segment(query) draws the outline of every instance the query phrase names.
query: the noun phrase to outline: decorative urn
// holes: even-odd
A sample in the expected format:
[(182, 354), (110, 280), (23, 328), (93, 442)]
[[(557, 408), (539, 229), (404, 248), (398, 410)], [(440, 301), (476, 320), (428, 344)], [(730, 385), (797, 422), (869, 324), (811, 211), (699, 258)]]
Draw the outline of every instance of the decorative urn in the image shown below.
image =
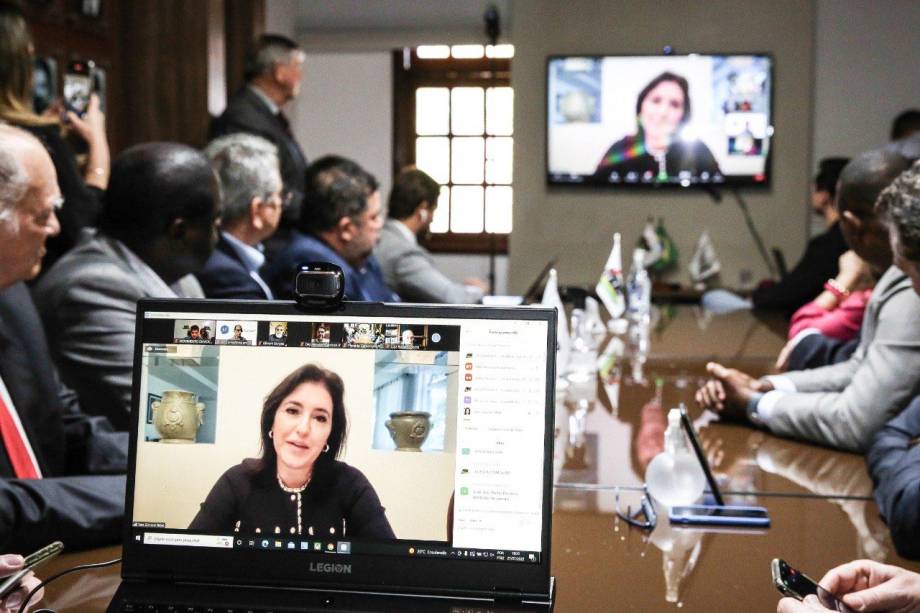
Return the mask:
[(390, 419), (384, 423), (398, 451), (419, 452), (431, 429), (430, 413), (415, 411), (399, 411), (390, 413)]
[(195, 393), (180, 390), (168, 390), (163, 393), (162, 400), (152, 402), (154, 426), (161, 436), (161, 443), (194, 443), (198, 430), (202, 424), (205, 406), (202, 402), (198, 402)]

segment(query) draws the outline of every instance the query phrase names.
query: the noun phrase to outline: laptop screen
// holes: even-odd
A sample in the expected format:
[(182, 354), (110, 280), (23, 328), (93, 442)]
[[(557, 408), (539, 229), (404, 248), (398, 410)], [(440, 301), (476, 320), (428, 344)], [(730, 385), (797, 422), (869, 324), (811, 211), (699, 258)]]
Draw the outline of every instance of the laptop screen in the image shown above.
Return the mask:
[(135, 380), (137, 409), (132, 486), (129, 504), (131, 546), (159, 554), (171, 549), (246, 552), (248, 560), (297, 560), (331, 568), (367, 556), (383, 559), (451, 560), (457, 563), (491, 561), (505, 565), (541, 565), (548, 550), (546, 485), (548, 409), (552, 372), (548, 365), (552, 318), (543, 312), (526, 308), (527, 317), (515, 317), (507, 308), (477, 317), (488, 310), (420, 308), (373, 305), (334, 314), (301, 314), (293, 308), (248, 307), (233, 303), (155, 301), (141, 308)]

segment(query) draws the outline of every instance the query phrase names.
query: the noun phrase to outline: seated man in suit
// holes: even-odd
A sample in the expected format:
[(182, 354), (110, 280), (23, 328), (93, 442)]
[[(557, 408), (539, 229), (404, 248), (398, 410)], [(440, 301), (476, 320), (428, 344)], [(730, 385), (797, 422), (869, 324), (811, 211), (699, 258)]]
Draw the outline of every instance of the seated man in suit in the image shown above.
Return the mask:
[(0, 125), (0, 433), (0, 550), (27, 553), (54, 540), (62, 540), (69, 550), (115, 543), (121, 537), (128, 438), (125, 433), (115, 433), (105, 418), (87, 416), (81, 410), (72, 391), (60, 385), (36, 308), (23, 282), (35, 277), (39, 272), (47, 238), (60, 231), (55, 212), (61, 201), (55, 170), (47, 151), (33, 136), (16, 129)]
[(480, 301), (487, 285), (479, 279), (467, 279), (464, 284), (454, 283), (436, 269), (430, 253), (418, 244), (419, 237), (424, 237), (428, 233), (437, 205), (441, 186), (424, 172), (415, 168), (406, 168), (397, 176), (389, 197), (388, 217), (374, 252), (380, 263), (388, 286), (392, 288), (406, 301), (440, 303), (476, 303)]
[(57, 262), (33, 289), (48, 335), (54, 356), (65, 382), (75, 389), (88, 410), (107, 416), (117, 429), (127, 428), (131, 394), (136, 305), (139, 298), (204, 297), (199, 284), (191, 275), (184, 287), (169, 287), (204, 266), (217, 242), (217, 228), (220, 212), (219, 185), (205, 155), (188, 146), (170, 143), (148, 143), (126, 149), (113, 163), (111, 180), (106, 193), (99, 233), (87, 239)]
[(244, 77), (247, 84), (231, 97), (224, 112), (211, 124), (210, 139), (240, 131), (267, 139), (277, 147), (285, 193), (290, 194), (292, 205), (284, 211), (279, 230), (267, 244), (269, 254), (273, 255), (283, 247), (297, 223), (305, 190), (306, 156), (294, 137), (287, 119), (281, 110), (284, 105), (294, 99), (299, 93), (303, 76), (304, 53), (294, 41), (281, 35), (265, 34), (259, 37), (247, 57)]
[(273, 299), (271, 291), (258, 272), (265, 262), (261, 243), (276, 231), (285, 204), (276, 148), (262, 138), (241, 133), (221, 137), (211, 142), (204, 151), (221, 183), (222, 203), (221, 231), (217, 247), (202, 270), (195, 274), (208, 298), (246, 299)]
[[(867, 455), (867, 461), (873, 481), (876, 487), (874, 495), (880, 509), (890, 528), (894, 545), (901, 556), (920, 560), (920, 444), (920, 396), (897, 417), (879, 430)], [(894, 228), (892, 240), (896, 264), (907, 273), (916, 292), (920, 293), (920, 192), (920, 162), (917, 162), (882, 193), (878, 203), (880, 212)]]
[(293, 276), (301, 265), (313, 261), (329, 262), (340, 267), (345, 275), (345, 296), (347, 300), (395, 302), (400, 299), (385, 283), (379, 264), (373, 254), (382, 224), (382, 207), (376, 179), (354, 161), (336, 156), (329, 156), (318, 160), (307, 170), (308, 182), (304, 204), (310, 208), (311, 214), (301, 217), (300, 230), (294, 233), (289, 243), (267, 267), (263, 274), (277, 298), (289, 298), (293, 296)]
[[(697, 393), (697, 401), (703, 406), (717, 410), (727, 417), (744, 420), (765, 427), (777, 435), (802, 439), (849, 451), (864, 452), (877, 430), (888, 420), (897, 415), (920, 390), (920, 298), (911, 288), (911, 281), (900, 268), (893, 266), (888, 226), (873, 209), (878, 196), (910, 163), (904, 158), (889, 151), (873, 151), (857, 157), (842, 171), (837, 201), (843, 232), (850, 247), (878, 271), (884, 270), (867, 305), (858, 348), (846, 362), (813, 369), (755, 379), (744, 373), (715, 363), (708, 364), (707, 369), (712, 377)], [(920, 235), (900, 236), (898, 226), (890, 227), (892, 240), (914, 249), (920, 248)]]

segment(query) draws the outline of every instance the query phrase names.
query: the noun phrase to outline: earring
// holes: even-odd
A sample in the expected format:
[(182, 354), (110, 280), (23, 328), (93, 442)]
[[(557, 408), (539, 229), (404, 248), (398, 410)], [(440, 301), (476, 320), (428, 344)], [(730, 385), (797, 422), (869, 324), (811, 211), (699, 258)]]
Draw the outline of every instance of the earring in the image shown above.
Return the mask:
[(273, 430), (270, 430), (268, 434), (268, 437), (271, 439), (273, 439)]
[(328, 443), (324, 446), (323, 452), (325, 453), (329, 451), (330, 447)]

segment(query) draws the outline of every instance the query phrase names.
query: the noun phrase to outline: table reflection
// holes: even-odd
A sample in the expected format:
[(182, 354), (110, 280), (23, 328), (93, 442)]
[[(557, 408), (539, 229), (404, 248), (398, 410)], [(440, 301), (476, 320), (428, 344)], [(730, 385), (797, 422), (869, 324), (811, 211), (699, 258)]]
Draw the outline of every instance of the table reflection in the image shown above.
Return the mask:
[[(603, 339), (587, 330), (583, 317), (574, 322), (570, 359), (557, 383), (555, 483), (568, 487), (618, 486), (641, 487), (649, 461), (662, 450), (667, 411), (684, 403), (688, 408), (722, 489), (743, 496), (781, 493), (826, 496), (869, 497), (873, 488), (859, 456), (782, 439), (744, 426), (720, 422), (715, 414), (698, 409), (692, 396), (706, 378), (705, 365), (711, 359), (738, 366), (755, 375), (768, 374), (784, 341), (785, 322), (776, 317), (760, 318), (747, 311), (715, 317), (698, 307), (668, 305), (654, 310), (649, 326), (628, 325)], [(829, 467), (838, 463), (849, 471), (850, 479), (818, 479), (827, 472), (812, 471), (806, 479), (797, 468), (811, 465)]]

